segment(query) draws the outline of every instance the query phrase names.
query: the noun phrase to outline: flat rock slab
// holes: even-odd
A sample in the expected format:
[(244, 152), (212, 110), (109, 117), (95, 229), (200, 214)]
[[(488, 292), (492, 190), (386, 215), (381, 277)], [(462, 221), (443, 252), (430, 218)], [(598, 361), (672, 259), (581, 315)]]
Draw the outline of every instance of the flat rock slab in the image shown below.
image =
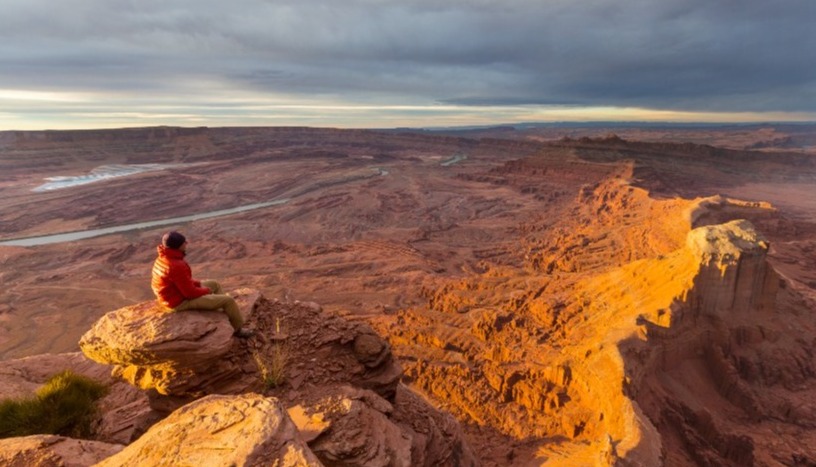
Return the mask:
[(0, 439), (0, 465), (8, 467), (49, 467), (53, 466), (74, 467), (84, 467), (92, 465), (119, 452), (123, 449), (122, 445), (75, 439), (53, 435), (35, 435), (31, 436)]
[[(98, 320), (89, 331), (84, 334), (79, 343), (81, 349), (88, 358), (104, 364), (146, 366), (189, 362), (199, 364), (204, 361), (215, 360), (227, 353), (231, 349), (233, 330), (226, 315), (220, 311), (209, 311), (189, 310), (178, 312), (167, 312), (152, 300), (111, 311)], [(247, 320), (261, 294), (254, 289), (240, 289), (232, 293)]]

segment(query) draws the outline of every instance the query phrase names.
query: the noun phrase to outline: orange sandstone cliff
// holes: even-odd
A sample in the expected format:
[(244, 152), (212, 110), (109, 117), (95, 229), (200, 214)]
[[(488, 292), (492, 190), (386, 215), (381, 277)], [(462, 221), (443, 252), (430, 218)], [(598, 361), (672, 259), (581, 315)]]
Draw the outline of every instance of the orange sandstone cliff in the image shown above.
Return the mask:
[[(494, 267), (475, 277), (428, 289), (429, 311), (418, 309), (402, 311), (393, 324), (383, 325), (414, 384), (433, 396), (442, 406), (479, 426), (489, 426), (515, 438), (536, 437), (527, 447), (532, 462), (553, 465), (764, 465), (816, 459), (812, 396), (816, 394), (812, 313), (767, 261), (769, 243), (747, 219), (708, 224), (749, 213), (761, 221), (774, 213), (770, 206), (715, 197), (688, 201), (680, 199), (655, 200), (644, 190), (628, 185), (624, 172), (582, 192), (583, 202), (541, 241), (529, 235), (525, 271)], [(506, 456), (510, 464), (523, 454), (524, 446)]]

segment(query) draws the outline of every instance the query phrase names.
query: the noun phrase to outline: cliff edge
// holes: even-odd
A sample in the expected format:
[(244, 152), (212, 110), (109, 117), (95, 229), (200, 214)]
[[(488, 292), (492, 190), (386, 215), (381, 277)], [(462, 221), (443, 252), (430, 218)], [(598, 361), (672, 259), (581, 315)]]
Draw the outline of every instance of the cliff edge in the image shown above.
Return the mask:
[[(391, 354), (390, 346), (367, 326), (326, 313), (315, 303), (269, 301), (259, 294), (245, 290), (235, 294), (250, 315), (246, 325), (255, 328), (256, 336), (246, 340), (232, 337), (227, 318), (223, 314), (193, 311), (169, 314), (156, 312), (148, 301), (108, 313), (81, 339), (82, 350), (95, 360), (114, 365), (109, 378), (104, 367), (77, 354), (48, 356), (53, 366), (67, 365), (126, 392), (128, 398), (102, 403), (95, 443), (67, 439), (6, 441), (0, 458), (51, 458), (57, 454), (41, 451), (57, 443), (65, 453), (91, 445), (95, 450), (84, 458), (72, 459), (73, 465), (89, 465), (102, 461), (100, 465), (173, 465), (179, 462), (202, 462), (209, 465), (352, 465), (395, 466), (478, 465), (455, 419), (438, 411), (401, 384), (402, 370)], [(0, 372), (16, 375), (19, 382), (7, 385), (17, 396), (36, 386), (39, 378), (30, 376), (25, 361), (4, 362)], [(30, 361), (42, 374), (42, 357)], [(126, 424), (111, 422), (111, 417), (123, 416)]]

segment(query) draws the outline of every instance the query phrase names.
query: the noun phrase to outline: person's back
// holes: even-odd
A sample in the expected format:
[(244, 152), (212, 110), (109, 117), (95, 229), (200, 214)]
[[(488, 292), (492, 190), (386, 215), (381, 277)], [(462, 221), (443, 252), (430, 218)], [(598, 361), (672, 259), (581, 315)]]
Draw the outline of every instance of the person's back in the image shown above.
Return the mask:
[(206, 310), (215, 310), (222, 309), (228, 317), (237, 337), (248, 337), (252, 335), (252, 331), (242, 329), (243, 319), (237, 304), (233, 298), (223, 293), (221, 286), (217, 281), (211, 280), (200, 281), (193, 279), (190, 266), (185, 260), (187, 245), (186, 238), (180, 233), (173, 231), (165, 234), (162, 239), (162, 243), (157, 248), (158, 255), (154, 263), (152, 271), (151, 287), (160, 305), (170, 312), (189, 310), (193, 309)]
[(153, 264), (151, 286), (160, 303), (167, 308), (173, 309), (180, 305), (184, 300), (197, 298), (211, 293), (210, 289), (202, 287), (200, 282), (193, 280), (190, 265), (184, 260), (186, 249), (186, 240), (182, 240), (182, 244), (175, 248), (168, 246), (178, 244), (170, 240), (157, 247), (157, 258)]

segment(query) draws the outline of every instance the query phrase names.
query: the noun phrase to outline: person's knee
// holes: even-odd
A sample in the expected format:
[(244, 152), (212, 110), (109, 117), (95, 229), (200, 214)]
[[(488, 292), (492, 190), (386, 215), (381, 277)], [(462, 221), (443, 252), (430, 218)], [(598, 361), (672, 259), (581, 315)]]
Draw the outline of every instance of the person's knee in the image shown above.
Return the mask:
[(209, 288), (212, 294), (222, 294), (223, 292), (220, 283), (214, 280), (208, 280), (210, 279), (202, 281), (202, 285)]

